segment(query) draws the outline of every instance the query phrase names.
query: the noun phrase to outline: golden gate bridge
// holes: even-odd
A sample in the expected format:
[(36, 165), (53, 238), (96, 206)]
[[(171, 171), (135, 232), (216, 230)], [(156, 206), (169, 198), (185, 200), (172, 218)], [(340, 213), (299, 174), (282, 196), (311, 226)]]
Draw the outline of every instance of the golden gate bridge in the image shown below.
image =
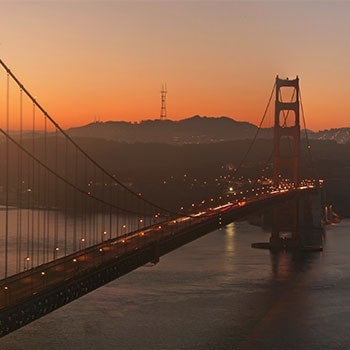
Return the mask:
[[(267, 246), (278, 249), (310, 247), (309, 236), (300, 232), (300, 225), (313, 229), (322, 218), (314, 214), (313, 203), (319, 199), (320, 181), (316, 179), (301, 179), (299, 174), (300, 148), (300, 106), (298, 78), (292, 80), (276, 78), (269, 102), (275, 93), (274, 149), (272, 154), (274, 167), (274, 172), (270, 183), (263, 184), (257, 180), (247, 188), (194, 204), (187, 210), (173, 211), (158, 205), (127, 186), (94, 159), (72, 138), (57, 123), (11, 71), (4, 62), (0, 60), (4, 82), (0, 92), (0, 156), (1, 162), (0, 181), (0, 336), (5, 335), (105, 284), (149, 262), (158, 262), (161, 256), (203, 235), (231, 222), (271, 206), (273, 213), (271, 241)], [(291, 89), (290, 101), (286, 102), (281, 98), (283, 88)], [(322, 249), (320, 235), (311, 248)], [(288, 229), (292, 235), (287, 238), (281, 234)], [(285, 138), (289, 144), (290, 150), (286, 151), (284, 145)]]

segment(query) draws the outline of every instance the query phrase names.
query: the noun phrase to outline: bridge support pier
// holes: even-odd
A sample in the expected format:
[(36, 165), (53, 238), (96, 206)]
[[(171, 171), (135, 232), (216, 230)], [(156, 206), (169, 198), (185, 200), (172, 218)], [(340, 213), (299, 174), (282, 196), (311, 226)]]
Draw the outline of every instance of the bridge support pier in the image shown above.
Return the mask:
[(261, 243), (253, 243), (251, 247), (258, 248), (269, 249), (274, 252), (284, 250), (323, 251), (323, 238), (324, 232), (322, 224), (322, 205), (319, 193), (297, 196), (297, 197), (274, 208), (268, 214), (271, 219), (271, 236), (269, 242)]
[(155, 264), (159, 263), (160, 259), (160, 252), (159, 245), (159, 241), (157, 240), (154, 245), (154, 257), (152, 261), (150, 262), (155, 265)]

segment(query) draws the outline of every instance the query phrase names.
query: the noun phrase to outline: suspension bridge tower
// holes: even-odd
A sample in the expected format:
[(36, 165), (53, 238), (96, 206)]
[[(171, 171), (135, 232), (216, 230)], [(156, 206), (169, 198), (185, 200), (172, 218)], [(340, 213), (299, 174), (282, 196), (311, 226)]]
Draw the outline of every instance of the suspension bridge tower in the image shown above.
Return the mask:
[[(295, 79), (282, 79), (277, 76), (275, 86), (275, 108), (274, 131), (274, 141), (273, 178), (274, 186), (282, 190), (287, 186), (296, 189), (299, 185), (300, 134), (299, 97), (299, 80), (297, 76)], [(270, 240), (271, 248), (277, 248), (288, 245), (293, 247), (301, 245), (301, 241), (298, 228), (299, 224), (299, 200), (296, 198), (273, 209), (272, 232)]]
[[(295, 80), (284, 79), (280, 79), (277, 75), (276, 80), (276, 92), (275, 109), (274, 132), (274, 185), (279, 187), (283, 176), (292, 180), (294, 187), (298, 187), (299, 177), (300, 140), (299, 95), (299, 80), (297, 76)], [(283, 101), (283, 90), (286, 90), (289, 102)]]
[[(282, 191), (285, 189), (298, 191), (297, 190), (300, 185), (300, 106), (299, 98), (300, 96), (298, 76), (294, 79), (282, 79), (277, 76), (275, 86), (275, 109), (274, 132), (274, 158), (273, 181), (275, 187)], [(322, 237), (319, 228), (320, 220), (316, 220), (320, 216), (318, 212), (320, 207), (320, 201), (317, 195), (309, 195), (301, 197), (296, 196), (292, 199), (285, 202), (274, 208), (272, 214), (272, 228), (270, 242), (270, 249), (293, 248), (301, 248), (305, 250), (319, 250), (322, 244)]]
[(277, 206), (266, 210), (267, 221), (271, 223), (271, 235), (269, 243), (253, 243), (252, 248), (268, 248), (274, 251), (285, 249), (300, 249), (310, 251), (318, 251), (322, 250), (323, 229), (321, 223), (321, 193), (318, 185), (312, 185), (310, 191), (302, 194), (301, 190), (309, 188), (301, 178), (300, 171), (300, 156), (301, 152), (300, 139), (300, 100), (299, 79), (281, 79), (277, 75), (275, 85), (275, 107), (273, 153), (273, 184), (275, 189), (282, 192), (287, 192), (291, 195)]

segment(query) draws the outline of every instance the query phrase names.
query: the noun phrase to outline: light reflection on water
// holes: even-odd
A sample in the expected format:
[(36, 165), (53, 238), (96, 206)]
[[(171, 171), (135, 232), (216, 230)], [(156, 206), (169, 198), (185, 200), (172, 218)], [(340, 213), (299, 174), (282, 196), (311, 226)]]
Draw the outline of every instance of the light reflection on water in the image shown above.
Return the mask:
[(299, 254), (282, 253), (272, 256), (269, 251), (249, 248), (251, 243), (268, 239), (269, 233), (243, 222), (233, 224), (224, 229), (216, 231), (162, 258), (159, 264), (153, 267), (143, 267), (117, 280), (5, 337), (0, 340), (0, 349), (53, 350), (112, 349), (249, 349), (345, 349), (350, 347), (350, 335), (347, 327), (350, 316), (350, 262), (348, 258), (348, 250), (350, 246), (350, 221), (344, 221), (339, 225), (327, 229), (325, 252), (321, 253)]
[[(53, 260), (90, 246), (135, 230), (139, 228), (139, 218), (131, 215), (112, 215), (111, 218), (105, 214), (96, 213), (87, 217), (66, 215), (58, 211), (22, 209), (13, 207), (7, 212), (0, 205), (0, 279), (4, 278), (6, 269), (5, 256), (6, 226), (8, 227), (7, 231), (8, 251), (7, 268), (8, 276)], [(151, 218), (142, 218), (145, 225), (149, 224)]]

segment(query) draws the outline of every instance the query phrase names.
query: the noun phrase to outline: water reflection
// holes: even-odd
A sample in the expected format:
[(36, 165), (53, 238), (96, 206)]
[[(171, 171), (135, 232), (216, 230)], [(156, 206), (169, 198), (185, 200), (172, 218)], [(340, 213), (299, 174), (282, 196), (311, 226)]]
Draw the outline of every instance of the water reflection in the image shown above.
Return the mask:
[(94, 213), (85, 217), (80, 216), (74, 217), (58, 211), (50, 210), (11, 208), (8, 213), (0, 208), (0, 279), (31, 268), (67, 255), (90, 246), (135, 230), (142, 224), (150, 224), (151, 218), (149, 217), (141, 219), (132, 215), (113, 215), (109, 216), (104, 213)]
[(243, 222), (236, 222), (225, 229), (213, 232), (161, 258), (160, 263), (151, 268), (141, 268), (40, 319), (12, 334), (0, 339), (0, 349), (22, 349), (25, 343), (27, 350), (58, 350), (113, 349), (117, 348), (151, 350), (157, 349), (168, 350), (176, 349), (189, 350), (216, 349), (306, 349), (310, 350), (329, 349), (347, 349), (350, 342), (348, 323), (350, 312), (350, 269), (348, 255), (350, 222), (341, 229), (332, 228), (328, 236), (325, 252), (302, 253), (282, 252), (272, 255), (268, 250), (251, 249), (251, 242), (268, 241), (269, 233)]
[(301, 272), (304, 272), (312, 268), (312, 265), (322, 258), (322, 252), (310, 252), (294, 251), (290, 251), (282, 250), (284, 251), (270, 253), (270, 256), (273, 278), (276, 281), (282, 281), (286, 280), (292, 276)]
[(234, 240), (235, 236), (235, 225), (236, 224), (232, 223), (228, 225), (227, 224), (225, 231), (225, 252), (229, 255), (231, 255), (235, 250)]

